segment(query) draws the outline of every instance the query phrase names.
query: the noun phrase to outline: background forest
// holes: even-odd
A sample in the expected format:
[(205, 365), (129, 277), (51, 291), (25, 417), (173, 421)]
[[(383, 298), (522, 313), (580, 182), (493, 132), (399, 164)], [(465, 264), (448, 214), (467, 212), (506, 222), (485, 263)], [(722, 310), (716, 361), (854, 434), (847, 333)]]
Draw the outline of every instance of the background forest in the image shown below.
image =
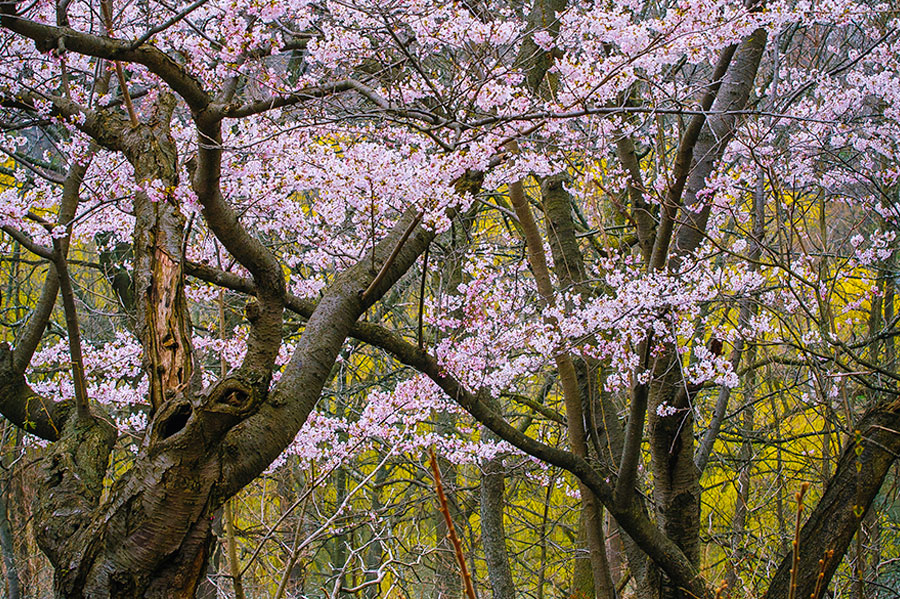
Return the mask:
[(277, 0), (168, 2), (164, 0), (0, 0), (0, 450), (0, 597), (158, 597), (466, 599), (900, 597), (900, 395), (897, 230), (900, 217), (900, 14), (891, 1), (539, 0)]

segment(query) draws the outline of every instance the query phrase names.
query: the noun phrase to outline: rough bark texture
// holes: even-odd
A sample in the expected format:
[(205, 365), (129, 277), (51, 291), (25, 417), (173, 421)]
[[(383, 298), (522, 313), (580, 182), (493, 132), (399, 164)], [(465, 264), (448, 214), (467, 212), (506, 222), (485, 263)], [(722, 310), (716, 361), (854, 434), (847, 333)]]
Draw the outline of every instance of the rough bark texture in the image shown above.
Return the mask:
[(38, 501), (34, 511), (36, 540), (54, 567), (56, 592), (59, 597), (82, 597), (92, 563), (102, 550), (101, 523), (92, 518), (98, 506), (106, 464), (116, 438), (114, 428), (104, 421), (92, 416), (81, 418), (74, 410), (61, 425), (60, 437), (45, 456), (37, 464), (34, 475)]
[[(671, 580), (669, 595), (711, 597), (697, 567), (698, 475), (693, 463), (690, 389), (684, 389), (673, 350), (658, 355), (651, 390), (651, 447), (661, 529), (654, 524), (631, 488), (623, 496), (608, 480), (626, 444), (617, 438), (616, 413), (594, 390), (596, 365), (575, 362), (562, 350), (556, 357), (565, 397), (571, 452), (547, 446), (512, 427), (485, 402), (485, 392), (463, 388), (422, 349), (357, 320), (410, 268), (434, 236), (417, 225), (421, 217), (411, 208), (369, 256), (337, 275), (313, 307), (286, 295), (283, 267), (267, 249), (242, 226), (220, 190), (223, 117), (254, 113), (257, 107), (218, 104), (176, 60), (147, 43), (136, 44), (19, 18), (16, 1), (0, 4), (0, 25), (35, 42), (42, 51), (60, 48), (94, 57), (143, 65), (184, 100), (196, 125), (199, 140), (192, 183), (211, 231), (253, 278), (237, 283), (258, 297), (246, 313), (251, 325), (247, 356), (239, 369), (202, 392), (192, 381), (189, 319), (183, 294), (182, 219), (169, 191), (177, 179), (177, 156), (167, 127), (174, 103), (163, 93), (147, 123), (124, 118), (112, 110), (84, 108), (65, 97), (48, 98), (55, 114), (70, 118), (100, 145), (125, 154), (136, 171), (135, 296), (138, 331), (146, 353), (154, 415), (133, 466), (105, 494), (101, 491), (116, 433), (103, 413), (73, 409), (73, 403), (39, 396), (22, 376), (53, 308), (57, 291), (49, 279), (16, 352), (0, 344), (0, 411), (15, 424), (54, 443), (34, 468), (37, 502), (34, 519), (39, 544), (55, 568), (56, 596), (68, 599), (192, 597), (206, 570), (213, 516), (223, 503), (258, 475), (287, 447), (314, 408), (347, 335), (354, 334), (390, 351), (400, 360), (424, 373), (495, 434), (529, 454), (574, 474), (580, 482), (595, 585), (601, 593), (607, 583), (599, 502), (606, 505), (624, 532)], [(708, 207), (697, 208), (706, 177), (715, 169), (738, 120), (727, 111), (745, 106), (766, 41), (761, 30), (723, 52), (711, 82), (679, 145), (670, 187), (655, 236), (648, 218), (639, 227), (639, 242), (652, 270), (675, 269), (682, 256), (696, 249), (706, 226)], [(819, 557), (827, 550), (843, 555), (900, 449), (900, 405), (896, 400), (873, 408), (858, 422), (859, 433), (848, 441), (822, 499), (801, 531), (798, 596), (811, 595)], [(584, 277), (566, 203), (547, 209), (560, 269), (556, 276), (576, 284)], [(518, 181), (510, 187), (542, 298), (549, 302), (555, 293), (543, 254), (543, 244)], [(287, 303), (310, 320), (278, 384), (269, 392), (273, 364), (281, 342), (282, 312)], [(533, 91), (544, 91), (552, 55), (527, 49), (520, 58)], [(555, 14), (565, 3), (536, 0), (530, 25), (554, 31)], [(640, 213), (633, 147), (620, 143), (619, 154), (631, 176), (632, 202)], [(773, 580), (768, 597), (787, 597), (790, 562), (786, 559)], [(665, 400), (684, 414), (663, 423), (652, 415)], [(681, 203), (693, 208), (675, 234), (674, 250), (669, 247)], [(587, 434), (594, 434), (602, 460), (589, 462)], [(460, 194), (477, 187), (479, 176), (459, 180)], [(827, 583), (837, 566), (837, 557), (826, 565)], [(160, 199), (147, 192), (150, 183), (161, 186)], [(75, 176), (66, 182), (69, 195), (80, 184)], [(278, 99), (280, 107), (302, 99)], [(640, 449), (641, 421), (634, 446)]]
[[(259, 370), (241, 368), (199, 395), (172, 393), (154, 415), (134, 465), (110, 490), (107, 499), (100, 504), (100, 489), (115, 436), (105, 417), (77, 418), (71, 402), (55, 402), (34, 393), (14, 366), (13, 352), (6, 346), (0, 347), (0, 410), (18, 425), (56, 443), (37, 467), (37, 495), (42, 498), (35, 515), (39, 541), (55, 568), (57, 596), (63, 598), (192, 597), (205, 571), (211, 536), (212, 516), (225, 500), (262, 471), (293, 438), (314, 403), (331, 370), (335, 355), (358, 316), (405, 272), (424, 249), (433, 234), (418, 228), (408, 237), (369, 301), (363, 302), (361, 293), (375, 277), (366, 260), (345, 272), (315, 310), (292, 363), (272, 395), (260, 391)], [(416, 217), (409, 212), (376, 251), (377, 263), (382, 265)]]
[(209, 453), (227, 430), (253, 407), (257, 400), (247, 384), (235, 379), (224, 379), (194, 406), (185, 401), (168, 403), (154, 418), (139, 456), (128, 475), (115, 484), (105, 502), (98, 504), (109, 453), (115, 440), (114, 428), (98, 417), (86, 422), (72, 415), (66, 421), (61, 439), (52, 446), (51, 452), (39, 462), (36, 477), (41, 500), (35, 512), (39, 544), (54, 566), (58, 597), (193, 597), (199, 579), (205, 574), (212, 511), (217, 507), (210, 500), (220, 475), (217, 453)]
[[(6, 584), (9, 599), (22, 599), (22, 586), (19, 575), (19, 565), (12, 532), (10, 512), (7, 499), (11, 494), (11, 477), (9, 471), (9, 460), (5, 454), (0, 463), (5, 471), (0, 478), (0, 553), (2, 553), (3, 564), (5, 572)], [(12, 426), (2, 434), (3, 446), (6, 441), (8, 430), (12, 430)]]
[(163, 94), (157, 102), (156, 111), (150, 125), (135, 127), (122, 137), (122, 149), (134, 168), (136, 181), (145, 188), (135, 194), (134, 273), (137, 331), (144, 350), (145, 370), (150, 374), (150, 406), (155, 410), (188, 386), (193, 372), (190, 317), (184, 292), (183, 241), (185, 219), (172, 193), (178, 182), (175, 142), (169, 132), (169, 121), (175, 105), (174, 96)]

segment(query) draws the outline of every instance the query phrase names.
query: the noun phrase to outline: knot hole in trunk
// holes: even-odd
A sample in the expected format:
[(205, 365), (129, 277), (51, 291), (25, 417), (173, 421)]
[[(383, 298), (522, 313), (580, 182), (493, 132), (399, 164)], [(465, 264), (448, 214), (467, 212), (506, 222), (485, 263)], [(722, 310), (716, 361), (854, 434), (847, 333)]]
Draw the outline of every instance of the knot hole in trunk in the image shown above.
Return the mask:
[(169, 438), (184, 429), (192, 413), (191, 405), (184, 403), (179, 405), (174, 409), (173, 413), (166, 418), (161, 427), (161, 438), (165, 439)]

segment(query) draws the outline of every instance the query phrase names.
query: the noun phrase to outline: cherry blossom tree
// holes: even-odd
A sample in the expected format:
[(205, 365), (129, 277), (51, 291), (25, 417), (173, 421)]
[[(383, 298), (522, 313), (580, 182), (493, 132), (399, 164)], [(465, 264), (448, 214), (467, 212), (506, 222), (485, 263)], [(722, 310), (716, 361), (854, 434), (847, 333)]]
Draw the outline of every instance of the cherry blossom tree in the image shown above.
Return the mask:
[[(822, 597), (900, 450), (894, 295), (900, 91), (896, 8), (873, 2), (624, 2), (391, 0), (379, 3), (198, 0), (189, 4), (1, 0), (0, 149), (9, 159), (0, 209), (4, 255), (22, 249), (38, 260), (42, 287), (0, 351), (0, 413), (46, 445), (34, 468), (36, 540), (54, 568), (58, 597), (193, 597), (207, 572), (214, 516), (243, 487), (288, 456), (346, 461), (373, 443), (411, 454), (437, 445), (449, 463), (478, 463), (483, 469), (481, 504), (484, 552), (495, 598), (515, 596), (504, 529), (504, 457), (515, 453), (573, 475), (592, 594), (617, 597), (607, 538), (611, 526), (620, 532), (633, 587), (640, 597), (714, 597), (716, 583), (702, 566), (703, 482), (737, 413), (743, 420), (743, 458), (731, 553), (738, 556), (746, 527), (756, 406), (761, 403), (761, 371), (803, 382), (778, 393), (829, 417), (824, 440), (846, 433), (828, 462), (834, 467), (767, 588), (767, 597)], [(401, 369), (401, 381), (370, 393), (365, 408), (351, 420), (315, 411), (321, 394), (341, 369), (349, 343), (365, 343)], [(420, 425), (437, 412), (481, 428), (463, 439)], [(110, 455), (132, 443), (129, 468), (112, 469)], [(241, 319), (225, 308), (226, 296), (245, 304)]]

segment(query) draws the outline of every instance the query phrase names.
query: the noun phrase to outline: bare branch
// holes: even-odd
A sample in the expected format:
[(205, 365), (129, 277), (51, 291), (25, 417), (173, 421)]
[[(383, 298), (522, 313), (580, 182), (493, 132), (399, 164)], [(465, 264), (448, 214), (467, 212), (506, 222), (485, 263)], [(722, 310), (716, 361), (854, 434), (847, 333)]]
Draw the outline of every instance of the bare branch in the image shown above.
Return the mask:
[(162, 32), (186, 17), (193, 11), (207, 3), (210, 0), (197, 0), (161, 24), (151, 28), (139, 38), (132, 42), (130, 47), (133, 51), (141, 46), (156, 34)]
[(133, 49), (130, 42), (98, 36), (65, 27), (60, 27), (42, 24), (17, 15), (17, 2), (13, 0), (4, 0), (0, 5), (0, 26), (35, 41), (38, 48), (45, 51), (58, 48), (60, 40), (64, 40), (64, 45), (67, 50), (95, 57), (141, 64), (165, 81), (174, 91), (180, 95), (195, 114), (203, 111), (210, 103), (210, 97), (199, 82), (185, 71), (173, 58), (151, 45), (145, 44)]

